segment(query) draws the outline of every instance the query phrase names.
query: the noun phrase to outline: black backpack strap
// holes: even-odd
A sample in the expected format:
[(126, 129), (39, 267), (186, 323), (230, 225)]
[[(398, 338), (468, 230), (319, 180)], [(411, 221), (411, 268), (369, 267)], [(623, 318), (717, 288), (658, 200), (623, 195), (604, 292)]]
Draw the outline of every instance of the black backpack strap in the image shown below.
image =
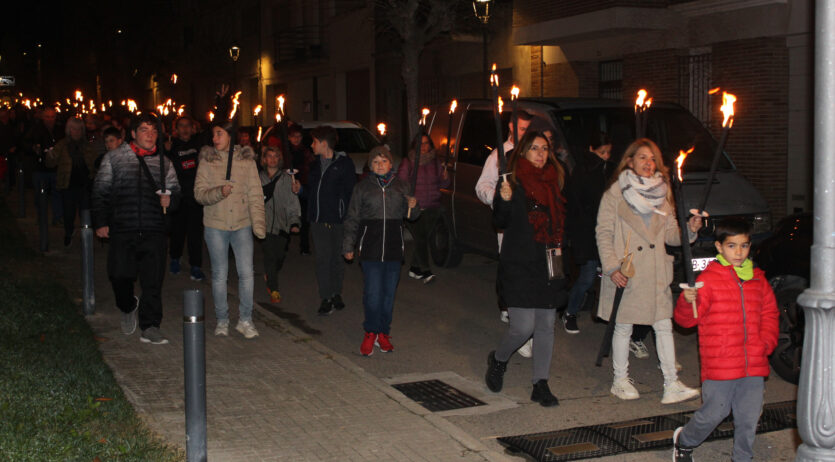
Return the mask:
[[(160, 189), (159, 185), (158, 185), (145, 161), (143, 156), (136, 155), (138, 159), (143, 171), (150, 182), (155, 188)], [(163, 162), (163, 157), (160, 153), (160, 162)]]

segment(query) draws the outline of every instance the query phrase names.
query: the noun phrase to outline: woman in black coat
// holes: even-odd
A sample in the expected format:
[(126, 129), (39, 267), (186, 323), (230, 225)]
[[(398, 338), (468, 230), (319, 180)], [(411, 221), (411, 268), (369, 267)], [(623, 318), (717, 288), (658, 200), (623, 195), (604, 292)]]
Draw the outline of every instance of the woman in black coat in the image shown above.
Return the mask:
[(547, 386), (553, 349), (556, 309), (566, 304), (565, 277), (549, 278), (546, 249), (555, 249), (561, 253), (565, 216), (565, 200), (560, 191), (564, 181), (564, 171), (551, 152), (547, 139), (541, 132), (527, 132), (508, 162), (509, 175), (497, 190), (494, 200), (493, 225), (505, 231), (500, 256), (499, 274), (509, 314), (509, 328), (498, 348), (488, 356), (487, 387), (496, 393), (501, 390), (507, 362), (513, 353), (533, 335), (533, 388), (531, 399), (543, 406), (555, 406), (559, 402)]

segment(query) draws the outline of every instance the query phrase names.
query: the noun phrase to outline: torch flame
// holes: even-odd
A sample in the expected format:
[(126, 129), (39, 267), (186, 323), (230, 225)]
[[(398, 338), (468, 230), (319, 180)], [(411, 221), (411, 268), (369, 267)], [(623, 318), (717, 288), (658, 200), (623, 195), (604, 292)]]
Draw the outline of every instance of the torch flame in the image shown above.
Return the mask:
[(136, 112), (137, 108), (137, 105), (135, 101), (131, 99), (128, 99), (127, 102), (127, 106), (129, 111), (132, 112)]
[(276, 122), (279, 123), (281, 122), (282, 118), (280, 113), (278, 111), (275, 116)]
[(381, 136), (385, 136), (386, 132), (386, 124), (381, 122), (377, 125), (377, 129), (379, 132)]
[(171, 107), (169, 106), (173, 106), (173, 103), (171, 98), (170, 98), (166, 100), (165, 105)]
[(262, 105), (260, 104), (258, 104), (254, 109), (254, 116), (256, 116), (257, 117), (260, 113), (262, 109)]
[(511, 90), (511, 100), (513, 100), (518, 99), (520, 91), (519, 87), (518, 87), (515, 85), (514, 85)]
[(262, 135), (262, 131), (263, 127), (259, 126), (258, 129), (258, 131), (256, 141), (260, 143), (261, 141)]
[(241, 91), (237, 91), (234, 95), (232, 99), (232, 103), (233, 107), (229, 117), (229, 121), (233, 119), (236, 113), (237, 109), (239, 105), (239, 98), (242, 92)]
[(422, 116), (420, 120), (420, 125), (425, 125), (426, 123), (426, 117), (429, 115), (430, 111), (428, 108), (423, 108), (421, 112)]
[(720, 110), (724, 115), (722, 126), (730, 128), (732, 126), (734, 113), (734, 104), (737, 99), (735, 95), (723, 91), (723, 104), (720, 109)]
[(498, 111), (501, 115), (503, 108), (503, 100), (499, 95), (498, 100)]
[(452, 114), (454, 113), (457, 107), (457, 100), (453, 99), (455, 100), (452, 100), (449, 113)]
[(76, 90), (75, 93), (75, 99), (78, 101), (83, 101), (83, 96), (81, 91), (80, 90)]
[(164, 105), (161, 104), (156, 107), (159, 114), (162, 115), (163, 109), (164, 109)]
[(496, 63), (493, 63), (490, 78), (490, 82), (491, 86), (495, 86), (498, 87), (499, 85), (499, 78), (497, 73), (496, 72)]
[(101, 111), (104, 112), (106, 111), (106, 107), (105, 103), (102, 103), (101, 106)]
[(682, 167), (685, 160), (688, 155), (694, 151), (695, 145), (686, 151), (680, 150), (679, 155), (676, 159), (677, 169), (677, 175), (680, 182), (683, 182), (682, 173)]
[(716, 87), (709, 90), (708, 89), (708, 94), (711, 95), (718, 93), (720, 91), (720, 87)]
[(174, 84), (176, 84), (178, 80), (178, 75), (175, 73), (173, 73), (171, 77), (171, 82)]
[(278, 104), (278, 108), (281, 114), (285, 114), (284, 109), (285, 98), (283, 94), (280, 94), (276, 99)]
[(177, 113), (178, 117), (183, 115), (185, 107), (185, 105), (181, 105), (178, 110)]
[(635, 107), (638, 108), (643, 108), (646, 96), (647, 96), (647, 91), (644, 89), (640, 89), (637, 93), (638, 96), (635, 103)]

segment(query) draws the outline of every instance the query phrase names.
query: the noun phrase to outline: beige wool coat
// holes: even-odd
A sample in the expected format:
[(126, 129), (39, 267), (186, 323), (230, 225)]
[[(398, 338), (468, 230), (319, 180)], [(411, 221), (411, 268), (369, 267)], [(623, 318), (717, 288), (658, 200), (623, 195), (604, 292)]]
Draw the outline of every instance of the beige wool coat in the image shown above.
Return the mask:
[[(680, 233), (673, 206), (667, 202), (659, 209), (667, 213), (663, 216), (653, 212), (649, 228), (643, 220), (624, 200), (619, 186), (616, 181), (603, 195), (598, 213), (596, 232), (596, 239), (603, 272), (598, 309), (598, 317), (609, 321), (616, 287), (609, 276), (619, 268), (624, 254), (632, 251), (635, 276), (630, 279), (624, 291), (617, 316), (617, 323), (650, 325), (660, 320), (672, 318), (673, 304), (670, 285), (673, 279), (673, 256), (666, 254), (665, 245), (680, 246)], [(698, 235), (688, 231), (691, 243)], [(628, 240), (630, 248), (625, 252)]]
[(255, 160), (255, 152), (250, 148), (235, 145), (231, 174), (231, 183), (233, 187), (229, 196), (224, 198), (221, 189), (227, 183), (226, 176), (228, 151), (217, 151), (213, 146), (206, 146), (201, 149), (195, 183), (194, 194), (196, 201), (204, 205), (203, 218), (204, 226), (225, 231), (234, 231), (251, 225), (254, 236), (263, 239), (266, 235), (266, 226), (263, 191)]

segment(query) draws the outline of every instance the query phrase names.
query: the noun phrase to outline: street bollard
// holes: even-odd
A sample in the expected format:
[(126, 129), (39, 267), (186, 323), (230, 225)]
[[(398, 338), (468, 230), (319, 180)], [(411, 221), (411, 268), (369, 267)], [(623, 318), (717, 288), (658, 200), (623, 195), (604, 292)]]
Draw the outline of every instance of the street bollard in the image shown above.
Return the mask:
[(45, 188), (45, 181), (42, 181), (35, 192), (37, 196), (36, 199), (38, 207), (38, 224), (40, 251), (44, 253), (49, 250), (49, 234), (48, 211), (48, 201)]
[(24, 171), (21, 165), (17, 172), (17, 180), (19, 204), (18, 213), (18, 218), (25, 218), (25, 194), (24, 175)]
[(202, 291), (196, 290), (184, 290), (184, 316), (183, 339), (185, 398), (186, 446), (188, 462), (202, 462), (207, 460), (206, 415), (206, 388), (205, 355), (204, 302)]
[(89, 209), (83, 209), (80, 211), (81, 223), (82, 274), (82, 289), (83, 309), (84, 315), (91, 315), (95, 313), (94, 265), (93, 251), (94, 243), (94, 234), (91, 221), (91, 214)]

